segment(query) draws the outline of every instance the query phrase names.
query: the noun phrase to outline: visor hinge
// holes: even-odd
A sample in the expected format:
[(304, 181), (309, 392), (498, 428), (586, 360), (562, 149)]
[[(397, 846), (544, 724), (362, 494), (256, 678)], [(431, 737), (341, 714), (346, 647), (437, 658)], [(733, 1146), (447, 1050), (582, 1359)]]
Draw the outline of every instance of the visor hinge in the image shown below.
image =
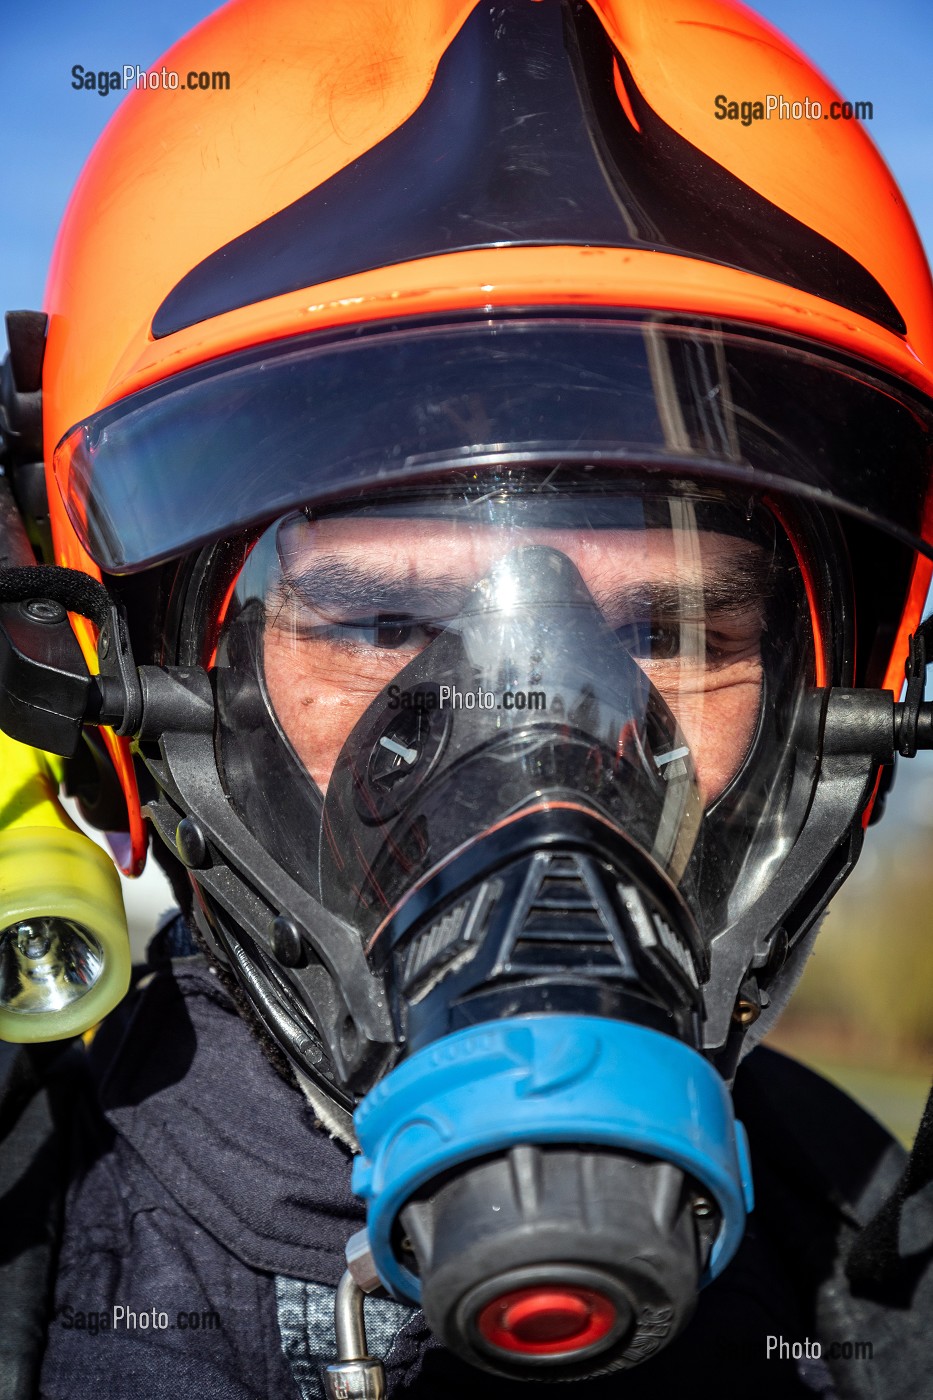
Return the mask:
[(905, 667), (906, 687), (903, 701), (897, 702), (891, 690), (835, 687), (813, 693), (814, 705), (808, 716), (808, 732), (825, 755), (864, 755), (883, 765), (892, 765), (897, 754), (908, 759), (921, 750), (933, 749), (933, 704), (924, 700), (927, 667), (933, 657), (933, 618), (931, 614), (909, 639), (909, 650)]
[(67, 615), (75, 612), (102, 627), (113, 604), (102, 585), (82, 572), (53, 566), (19, 564), (0, 570), (0, 728), (14, 740), (69, 758), (78, 750), (83, 722), (99, 723), (104, 695), (101, 679), (91, 675)]
[(824, 756), (843, 756), (864, 757), (880, 764), (893, 763), (898, 727), (898, 712), (902, 707), (895, 704), (893, 693), (888, 690), (834, 687), (828, 693), (820, 748)]
[(97, 649), (99, 668), (98, 683), (101, 695), (101, 708), (97, 718), (87, 717), (93, 722), (112, 727), (119, 736), (135, 735), (139, 731), (143, 713), (143, 697), (139, 674), (134, 663), (124, 613), (109, 599), (109, 605), (99, 631)]
[(112, 602), (98, 636), (99, 682), (101, 697), (100, 713), (95, 717), (87, 716), (88, 722), (111, 726), (118, 735), (133, 737), (141, 741), (158, 739), (165, 732), (211, 733), (214, 725), (214, 699), (209, 674), (201, 667), (166, 667), (151, 665), (135, 666), (123, 610)]
[[(202, 668), (135, 666), (125, 614), (101, 583), (82, 572), (56, 566), (20, 565), (0, 569), (0, 729), (13, 739), (53, 754), (72, 757), (78, 752), (83, 724), (111, 727), (118, 735), (149, 739), (171, 730), (210, 733), (214, 720), (213, 693), (208, 675)], [(91, 673), (69, 620), (69, 613), (87, 618), (98, 627), (98, 674)]]

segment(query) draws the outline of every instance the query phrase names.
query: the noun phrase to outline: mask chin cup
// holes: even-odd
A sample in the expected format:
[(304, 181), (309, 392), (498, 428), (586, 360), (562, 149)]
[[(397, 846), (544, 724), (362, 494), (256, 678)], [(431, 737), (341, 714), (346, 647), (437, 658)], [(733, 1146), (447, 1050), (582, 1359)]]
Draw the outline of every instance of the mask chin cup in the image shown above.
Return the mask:
[(700, 1054), (673, 1037), (639, 1025), (593, 1016), (538, 1014), (474, 1025), (427, 1045), (397, 1067), (363, 1100), (354, 1117), (362, 1154), (354, 1163), (353, 1188), (367, 1203), (369, 1241), (378, 1275), (394, 1297), (422, 1304), (431, 1328), (446, 1346), (473, 1364), (507, 1376), (573, 1379), (639, 1363), (671, 1341), (693, 1313), (698, 1289), (718, 1275), (736, 1252), (753, 1200), (747, 1142), (722, 1078)]

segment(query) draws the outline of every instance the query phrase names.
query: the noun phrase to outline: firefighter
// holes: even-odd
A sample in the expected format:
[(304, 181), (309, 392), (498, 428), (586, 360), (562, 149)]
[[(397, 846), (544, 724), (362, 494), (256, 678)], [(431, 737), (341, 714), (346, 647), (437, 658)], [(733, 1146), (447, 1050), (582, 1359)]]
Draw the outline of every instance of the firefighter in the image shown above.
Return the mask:
[[(927, 1374), (929, 1126), (909, 1162), (878, 1125), (818, 1077), (757, 1045), (792, 993), (828, 902), (852, 868), (895, 761), (928, 741), (921, 611), (930, 580), (931, 283), (918, 238), (886, 169), (858, 124), (717, 122), (711, 98), (740, 70), (749, 89), (829, 105), (828, 84), (751, 12), (726, 0), (378, 4), (232, 0), (165, 56), (170, 71), (229, 70), (229, 92), (133, 92), (95, 148), (64, 217), (43, 315), (14, 317), (5, 386), (9, 481), (40, 562), (17, 556), (0, 576), (8, 666), (1, 719), (11, 737), (65, 756), (64, 774), (137, 871), (151, 843), (183, 910), (152, 942), (148, 965), (84, 1050), (72, 1040), (110, 958), (106, 938), (57, 909), (40, 928), (19, 914), (0, 937), (6, 1034), (67, 1047), (23, 1071), (64, 1178), (60, 1241), (17, 1304), (17, 1374), (43, 1396), (444, 1396), (536, 1394), (560, 1380), (593, 1394), (905, 1395)], [(46, 497), (35, 467), (40, 366)], [(837, 1350), (856, 1337), (871, 1342), (873, 1362)]]

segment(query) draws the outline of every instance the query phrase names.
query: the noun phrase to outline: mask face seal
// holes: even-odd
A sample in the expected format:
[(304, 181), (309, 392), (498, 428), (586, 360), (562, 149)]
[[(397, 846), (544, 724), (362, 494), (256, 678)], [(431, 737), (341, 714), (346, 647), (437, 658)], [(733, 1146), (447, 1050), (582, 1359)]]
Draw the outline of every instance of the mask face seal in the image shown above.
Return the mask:
[[(791, 544), (767, 506), (712, 489), (619, 488), (575, 472), (542, 488), (532, 478), (452, 484), (337, 511), (293, 511), (249, 542), (233, 578), (201, 591), (223, 605), (201, 628), (202, 657), (213, 659), (218, 710), (217, 757), (226, 799), (321, 914), (343, 927), (391, 1020), (395, 1068), (342, 1077), (339, 1040), (319, 1039), (318, 1070), (354, 1113), (360, 1148), (353, 1184), (367, 1202), (370, 1246), (381, 1279), (396, 1296), (421, 1301), (437, 1335), (469, 1361), (507, 1375), (574, 1379), (638, 1362), (671, 1339), (691, 1316), (698, 1287), (721, 1270), (738, 1245), (751, 1199), (745, 1143), (724, 1081), (703, 1051), (713, 939), (748, 909), (793, 845), (813, 794), (815, 754), (797, 740), (802, 699), (814, 679), (813, 613)], [(307, 1028), (315, 958), (279, 960), (240, 941), (237, 953)], [(230, 955), (229, 914), (206, 905), (206, 928)]]

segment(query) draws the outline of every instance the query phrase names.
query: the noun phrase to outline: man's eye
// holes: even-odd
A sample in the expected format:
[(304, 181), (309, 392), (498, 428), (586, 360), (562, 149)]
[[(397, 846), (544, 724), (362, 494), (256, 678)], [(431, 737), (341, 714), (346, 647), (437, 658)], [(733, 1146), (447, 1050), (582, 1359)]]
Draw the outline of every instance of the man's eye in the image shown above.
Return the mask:
[(342, 642), (356, 647), (392, 650), (404, 647), (419, 650), (428, 645), (443, 629), (443, 625), (433, 621), (428, 622), (408, 615), (381, 614), (367, 618), (356, 618), (305, 629), (305, 633), (309, 638)]
[(652, 625), (647, 631), (645, 654), (655, 660), (672, 660), (680, 656), (684, 644), (683, 629), (674, 626)]
[(379, 615), (364, 624), (362, 629), (363, 635), (361, 639), (378, 648), (385, 649), (393, 649), (403, 646), (411, 640), (418, 623), (409, 616)]
[(616, 634), (633, 657), (639, 660), (661, 662), (678, 660), (686, 664), (703, 663), (708, 668), (722, 667), (757, 649), (760, 643), (761, 628), (757, 623), (731, 626), (708, 620), (699, 624), (686, 619), (669, 623), (658, 620), (627, 624), (617, 630)]
[(682, 629), (678, 626), (647, 622), (627, 624), (617, 629), (617, 635), (632, 656), (639, 659), (668, 660), (673, 659), (680, 655), (682, 644)]

